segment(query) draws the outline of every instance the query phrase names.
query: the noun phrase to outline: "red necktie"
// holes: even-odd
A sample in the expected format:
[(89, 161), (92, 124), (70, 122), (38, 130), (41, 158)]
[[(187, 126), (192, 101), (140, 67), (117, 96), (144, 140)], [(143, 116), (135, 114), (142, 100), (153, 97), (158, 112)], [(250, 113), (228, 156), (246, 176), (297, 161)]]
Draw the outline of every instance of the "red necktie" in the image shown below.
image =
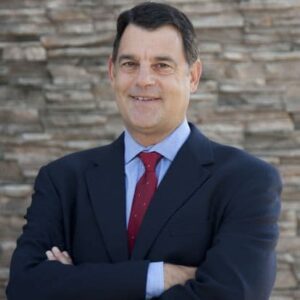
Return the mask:
[(145, 172), (138, 182), (136, 186), (131, 212), (129, 220), (128, 229), (128, 235), (129, 249), (130, 253), (131, 253), (141, 224), (146, 211), (153, 196), (156, 190), (157, 186), (157, 180), (155, 170), (156, 166), (161, 158), (160, 154), (156, 152), (140, 152), (139, 157), (143, 163), (145, 168)]

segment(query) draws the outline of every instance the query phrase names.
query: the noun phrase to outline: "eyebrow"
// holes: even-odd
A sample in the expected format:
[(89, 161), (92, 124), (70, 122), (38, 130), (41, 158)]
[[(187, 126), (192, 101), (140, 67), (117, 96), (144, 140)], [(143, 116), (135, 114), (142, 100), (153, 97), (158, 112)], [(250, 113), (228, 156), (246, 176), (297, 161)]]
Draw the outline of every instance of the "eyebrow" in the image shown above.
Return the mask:
[(136, 60), (135, 56), (131, 55), (123, 54), (125, 55), (120, 55), (120, 58), (119, 56), (118, 60), (119, 64), (122, 60)]
[(155, 57), (155, 60), (160, 61), (164, 61), (169, 62), (175, 64), (177, 64), (174, 59), (169, 56), (159, 56)]
[[(169, 62), (173, 64), (177, 65), (177, 64), (174, 59), (169, 56), (165, 55), (162, 55), (154, 57), (155, 61), (162, 61)], [(138, 60), (134, 55), (126, 54), (122, 54), (124, 55), (120, 55), (120, 58), (119, 56), (118, 61), (119, 63), (124, 60)]]

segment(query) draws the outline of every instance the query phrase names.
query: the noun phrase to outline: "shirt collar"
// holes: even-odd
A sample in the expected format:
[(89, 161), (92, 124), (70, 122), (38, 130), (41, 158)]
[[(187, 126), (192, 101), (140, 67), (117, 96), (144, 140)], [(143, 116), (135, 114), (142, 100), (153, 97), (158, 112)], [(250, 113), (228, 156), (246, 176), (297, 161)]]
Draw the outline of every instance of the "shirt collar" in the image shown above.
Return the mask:
[(126, 129), (125, 134), (124, 140), (125, 146), (125, 164), (129, 163), (133, 159), (142, 151), (150, 152), (151, 151), (155, 151), (161, 154), (165, 158), (171, 161), (174, 159), (177, 153), (190, 134), (190, 128), (186, 119), (174, 130), (174, 131), (163, 140), (155, 145), (151, 145), (146, 147), (140, 144), (136, 141), (134, 139)]

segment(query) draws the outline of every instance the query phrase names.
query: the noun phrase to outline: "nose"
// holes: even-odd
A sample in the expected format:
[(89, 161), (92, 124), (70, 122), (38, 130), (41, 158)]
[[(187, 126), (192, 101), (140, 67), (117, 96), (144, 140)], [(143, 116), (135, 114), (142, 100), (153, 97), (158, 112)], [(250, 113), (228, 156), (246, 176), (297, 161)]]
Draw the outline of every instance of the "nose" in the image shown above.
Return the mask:
[(155, 84), (155, 80), (154, 75), (150, 67), (149, 66), (141, 65), (137, 74), (136, 80), (136, 84), (140, 87), (143, 88), (154, 85)]

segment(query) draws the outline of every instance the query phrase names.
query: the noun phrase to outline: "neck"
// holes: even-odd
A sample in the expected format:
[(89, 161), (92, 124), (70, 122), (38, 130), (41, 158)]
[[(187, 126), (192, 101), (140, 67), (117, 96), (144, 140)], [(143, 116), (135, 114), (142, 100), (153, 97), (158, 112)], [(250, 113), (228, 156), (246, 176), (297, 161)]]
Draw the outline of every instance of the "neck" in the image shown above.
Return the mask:
[(134, 132), (129, 129), (127, 129), (130, 134), (134, 139), (137, 142), (141, 145), (145, 147), (149, 147), (148, 146), (157, 144), (166, 138), (174, 129), (170, 130), (170, 131), (159, 134), (148, 133)]

